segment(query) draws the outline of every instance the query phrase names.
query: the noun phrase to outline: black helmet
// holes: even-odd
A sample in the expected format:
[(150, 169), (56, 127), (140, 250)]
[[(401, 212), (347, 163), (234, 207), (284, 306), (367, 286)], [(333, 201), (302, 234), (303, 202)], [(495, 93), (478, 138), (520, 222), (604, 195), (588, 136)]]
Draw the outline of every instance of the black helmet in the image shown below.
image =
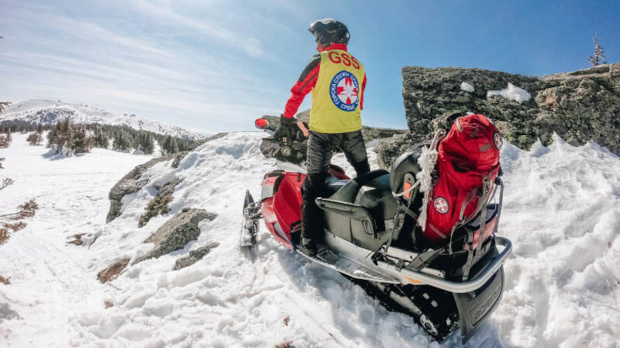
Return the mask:
[(316, 43), (322, 46), (328, 46), (333, 43), (342, 43), (347, 45), (350, 37), (350, 34), (346, 25), (332, 18), (327, 18), (313, 22), (308, 29), (314, 36)]

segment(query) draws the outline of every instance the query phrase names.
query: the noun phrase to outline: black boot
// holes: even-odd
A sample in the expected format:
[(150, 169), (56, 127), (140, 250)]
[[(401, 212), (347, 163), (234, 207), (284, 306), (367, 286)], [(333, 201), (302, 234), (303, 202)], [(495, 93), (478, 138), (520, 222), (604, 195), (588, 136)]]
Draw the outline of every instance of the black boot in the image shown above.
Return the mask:
[(302, 186), (302, 225), (300, 249), (310, 256), (316, 255), (317, 249), (317, 243), (321, 240), (323, 228), (323, 213), (314, 201), (322, 192), (326, 176), (326, 173), (321, 173), (317, 174), (308, 174)]
[(316, 242), (314, 240), (306, 238), (302, 238), (301, 243), (297, 246), (297, 250), (298, 250), (304, 254), (311, 257), (315, 257), (317, 254), (317, 250), (318, 250)]

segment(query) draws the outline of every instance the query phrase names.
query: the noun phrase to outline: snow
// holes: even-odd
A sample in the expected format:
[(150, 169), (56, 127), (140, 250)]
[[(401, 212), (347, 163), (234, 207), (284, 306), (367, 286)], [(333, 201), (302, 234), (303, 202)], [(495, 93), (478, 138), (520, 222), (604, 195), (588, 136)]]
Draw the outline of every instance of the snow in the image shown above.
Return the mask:
[[(97, 149), (90, 154), (51, 161), (41, 156), (46, 149), (26, 145), (25, 135), (15, 134), (12, 148), (0, 150), (6, 168), (0, 174), (17, 180), (14, 185), (1, 192), (0, 211), (11, 209), (29, 198), (36, 198), (41, 208), (27, 228), (14, 234), (6, 245), (0, 247), (0, 275), (12, 278), (9, 286), (0, 285), (0, 347), (273, 347), (288, 341), (297, 347), (461, 347), (457, 333), (440, 345), (432, 340), (405, 315), (389, 312), (358, 287), (334, 271), (309, 262), (280, 245), (262, 228), (256, 262), (244, 259), (238, 250), (241, 204), (246, 188), (259, 197), (262, 174), (275, 168), (275, 161), (263, 159), (258, 147), (263, 133), (233, 133), (205, 144), (186, 156), (175, 170), (170, 163), (161, 162), (143, 174), (148, 186), (124, 199), (123, 215), (106, 225), (107, 192), (130, 168), (151, 158)], [(547, 148), (539, 144), (529, 152), (522, 151), (505, 142), (502, 154), (506, 191), (500, 233), (514, 241), (514, 251), (506, 266), (506, 291), (498, 309), (467, 346), (480, 347), (618, 347), (620, 256), (620, 158), (593, 143), (574, 148), (555, 136), (553, 145)], [(117, 278), (106, 285), (97, 282), (96, 273), (121, 257), (135, 260), (153, 247), (142, 242), (172, 215), (186, 207), (204, 208), (219, 215), (214, 221), (201, 223), (201, 236), (182, 250), (130, 266)], [(170, 214), (153, 218), (144, 228), (137, 228), (138, 219), (157, 187), (177, 178), (184, 180), (176, 188)], [(200, 261), (179, 271), (172, 271), (175, 260), (212, 241), (221, 243)], [(83, 247), (65, 243), (77, 232), (86, 233)], [(376, 169), (376, 155), (370, 151), (372, 165)], [(334, 162), (344, 164), (344, 156), (338, 155)], [(106, 309), (105, 301), (114, 305)]]
[(473, 93), (475, 91), (474, 86), (466, 82), (462, 82), (460, 86), (460, 89), (467, 92)]
[(510, 83), (508, 83), (507, 89), (497, 90), (493, 90), (487, 91), (487, 98), (493, 96), (500, 96), (506, 99), (515, 101), (521, 103), (529, 101), (531, 99), (531, 95), (525, 90)]
[(178, 127), (165, 124), (140, 116), (133, 115), (120, 115), (107, 112), (101, 109), (81, 104), (70, 104), (57, 101), (33, 99), (8, 106), (0, 116), (0, 121), (9, 120), (20, 120), (35, 124), (39, 124), (50, 125), (69, 117), (74, 123), (95, 123), (120, 126), (127, 126), (139, 130), (145, 130), (160, 134), (167, 135), (193, 140), (203, 139), (202, 135)]

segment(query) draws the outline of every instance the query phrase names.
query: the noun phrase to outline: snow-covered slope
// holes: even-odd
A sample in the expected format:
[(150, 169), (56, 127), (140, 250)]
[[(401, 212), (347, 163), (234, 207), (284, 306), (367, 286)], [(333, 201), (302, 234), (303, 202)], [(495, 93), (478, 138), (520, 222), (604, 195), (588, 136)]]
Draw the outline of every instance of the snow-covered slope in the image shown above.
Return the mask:
[(85, 105), (79, 104), (71, 104), (46, 100), (30, 100), (11, 105), (0, 115), (0, 122), (5, 120), (18, 121), (22, 121), (33, 124), (52, 125), (59, 121), (67, 118), (71, 119), (74, 123), (97, 123), (110, 125), (127, 126), (139, 130), (144, 130), (166, 135), (192, 140), (197, 140), (203, 138), (202, 135), (174, 126), (161, 123), (141, 116), (129, 115), (120, 115), (111, 113), (100, 109)]
[[(256, 263), (243, 259), (238, 249), (242, 201), (246, 187), (259, 197), (261, 177), (276, 164), (263, 158), (259, 151), (260, 133), (233, 133), (203, 145), (185, 157), (177, 169), (162, 161), (144, 174), (150, 184), (124, 199), (123, 215), (106, 225), (107, 191), (134, 163), (136, 157), (102, 150), (84, 156), (53, 161), (40, 157), (44, 149), (25, 146), (24, 135), (15, 135), (14, 147), (0, 151), (7, 168), (0, 175), (16, 178), (16, 184), (0, 193), (0, 210), (8, 209), (35, 196), (42, 208), (26, 229), (17, 233), (0, 250), (0, 275), (11, 277), (12, 286), (0, 286), (0, 347), (269, 347), (288, 342), (297, 347), (460, 347), (456, 334), (440, 345), (434, 342), (405, 315), (388, 312), (356, 286), (337, 273), (306, 261), (273, 241), (263, 227)], [(506, 265), (507, 287), (500, 307), (477, 335), (468, 343), (468, 347), (618, 347), (620, 321), (619, 288), (620, 240), (620, 158), (593, 144), (575, 148), (557, 138), (550, 148), (539, 146), (525, 153), (506, 143), (502, 156), (507, 189), (500, 233), (512, 239), (516, 249)], [(152, 247), (142, 242), (169, 218), (184, 207), (200, 207), (219, 214), (215, 221), (202, 223), (200, 238), (182, 250), (128, 267), (117, 279), (103, 286), (96, 279), (97, 272), (121, 257), (138, 258)], [(153, 187), (177, 178), (185, 179), (176, 189), (169, 216), (155, 218), (139, 230), (136, 222), (154, 193)], [(192, 250), (215, 241), (221, 244), (196, 265), (172, 272), (175, 260)], [(85, 245), (97, 239), (90, 247), (64, 244), (74, 233), (86, 233)], [(335, 163), (344, 164), (344, 157), (338, 156)], [(115, 304), (106, 310), (105, 301)]]

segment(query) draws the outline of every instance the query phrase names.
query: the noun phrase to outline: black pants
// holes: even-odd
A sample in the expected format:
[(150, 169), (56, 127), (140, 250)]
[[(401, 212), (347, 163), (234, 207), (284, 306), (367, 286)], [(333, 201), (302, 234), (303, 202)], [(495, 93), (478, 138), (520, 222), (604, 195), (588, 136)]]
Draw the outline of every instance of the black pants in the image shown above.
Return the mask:
[(366, 173), (370, 171), (365, 144), (360, 130), (346, 133), (331, 134), (311, 132), (309, 137), (307, 155), (307, 170), (308, 174), (302, 186), (302, 238), (310, 239), (316, 241), (323, 237), (323, 215), (314, 200), (318, 197), (322, 197), (329, 168), (331, 159), (336, 148), (340, 148), (344, 153), (348, 162), (354, 167), (358, 176)]

